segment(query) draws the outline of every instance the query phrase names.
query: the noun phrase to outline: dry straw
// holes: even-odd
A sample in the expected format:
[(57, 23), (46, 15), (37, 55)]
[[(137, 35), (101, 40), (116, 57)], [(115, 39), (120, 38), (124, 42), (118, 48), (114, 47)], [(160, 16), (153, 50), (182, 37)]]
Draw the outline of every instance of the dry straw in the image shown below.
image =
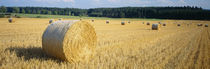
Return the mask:
[(158, 30), (159, 29), (158, 24), (152, 24), (152, 30)]
[(9, 23), (12, 23), (14, 21), (12, 20), (14, 19), (10, 18), (8, 19)]
[(49, 25), (45, 31), (42, 37), (42, 47), (44, 52), (46, 52), (46, 54), (53, 56), (60, 59), (68, 61), (71, 63), (79, 62), (83, 61), (87, 61), (93, 57), (94, 55), (95, 50), (96, 46), (97, 36), (96, 38), (96, 33), (93, 27), (89, 23), (82, 21), (68, 21), (64, 22), (60, 21), (58, 21)]

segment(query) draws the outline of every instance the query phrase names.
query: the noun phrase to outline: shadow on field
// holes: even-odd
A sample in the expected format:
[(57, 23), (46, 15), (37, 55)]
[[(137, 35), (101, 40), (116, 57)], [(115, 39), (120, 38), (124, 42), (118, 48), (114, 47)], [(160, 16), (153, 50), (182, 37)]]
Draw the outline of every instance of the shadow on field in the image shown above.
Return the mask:
[(32, 47), (28, 48), (17, 47), (13, 47), (5, 49), (11, 52), (15, 52), (17, 56), (17, 57), (22, 58), (23, 56), (24, 60), (28, 61), (27, 60), (33, 59), (37, 59), (42, 61), (45, 60), (52, 60), (58, 62), (58, 63), (63, 62), (63, 61), (50, 56), (46, 55), (43, 51), (41, 47)]

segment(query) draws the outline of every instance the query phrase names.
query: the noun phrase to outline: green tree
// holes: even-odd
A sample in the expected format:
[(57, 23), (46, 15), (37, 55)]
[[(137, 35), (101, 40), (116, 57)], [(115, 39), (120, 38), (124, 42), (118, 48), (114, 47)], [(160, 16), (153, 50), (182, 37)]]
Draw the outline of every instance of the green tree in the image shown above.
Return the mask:
[(1, 14), (2, 13), (6, 13), (7, 9), (5, 6), (1, 6), (0, 9)]
[(25, 13), (25, 10), (23, 9), (22, 8), (21, 13)]
[(13, 7), (12, 10), (13, 13), (19, 13), (20, 9), (17, 7)]

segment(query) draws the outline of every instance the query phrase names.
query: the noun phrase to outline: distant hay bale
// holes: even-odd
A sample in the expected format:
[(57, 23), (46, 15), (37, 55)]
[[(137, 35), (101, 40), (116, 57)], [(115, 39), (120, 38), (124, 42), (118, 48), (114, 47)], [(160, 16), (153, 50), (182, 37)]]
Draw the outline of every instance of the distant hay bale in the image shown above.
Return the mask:
[(63, 19), (61, 18), (57, 19), (60, 21)]
[(141, 23), (144, 24), (144, 22)]
[(203, 26), (203, 24), (197, 24), (197, 26)]
[(152, 30), (158, 30), (159, 26), (158, 28), (158, 24), (152, 24)]
[(148, 23), (147, 21), (147, 25), (150, 25), (149, 21)]
[(80, 18), (80, 21), (82, 21), (82, 18)]
[(94, 22), (94, 19), (90, 20), (93, 22)]
[(208, 27), (208, 24), (205, 24), (205, 27)]
[(181, 24), (177, 24), (177, 26), (181, 26)]
[(12, 20), (14, 19), (10, 18), (8, 19), (9, 23), (12, 23), (14, 21)]
[(84, 61), (88, 61), (93, 57), (95, 52), (96, 44), (97, 39), (96, 34), (94, 27), (89, 24), (89, 23), (82, 21), (67, 21), (63, 23), (62, 21), (58, 21), (49, 25), (43, 34), (42, 39), (42, 47), (44, 52), (49, 55), (63, 60), (68, 61), (71, 63), (79, 62)]
[(163, 26), (166, 26), (165, 22), (164, 24), (163, 22)]
[(109, 24), (109, 20), (106, 20), (106, 24)]
[(129, 20), (128, 23), (131, 23)]
[(53, 19), (50, 19), (49, 22), (49, 24), (53, 23)]
[(160, 22), (158, 22), (158, 24), (163, 24)]
[(121, 22), (121, 25), (125, 25), (125, 22)]

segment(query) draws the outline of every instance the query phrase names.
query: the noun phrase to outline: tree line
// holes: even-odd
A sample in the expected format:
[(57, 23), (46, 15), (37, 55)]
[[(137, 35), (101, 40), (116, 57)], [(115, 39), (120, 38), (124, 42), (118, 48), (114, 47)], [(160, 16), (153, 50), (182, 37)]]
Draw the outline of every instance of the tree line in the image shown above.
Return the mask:
[(149, 18), (166, 19), (186, 19), (203, 20), (210, 20), (210, 12), (209, 10), (205, 10), (199, 7), (192, 7), (188, 6), (178, 7), (129, 7), (111, 8), (96, 8), (88, 9), (70, 8), (65, 8), (47, 7), (7, 7), (1, 6), (0, 9), (0, 13), (15, 13), (32, 14), (41, 14), (56, 15), (60, 15), (77, 16), (82, 16), (99, 17), (103, 17), (120, 18)]

